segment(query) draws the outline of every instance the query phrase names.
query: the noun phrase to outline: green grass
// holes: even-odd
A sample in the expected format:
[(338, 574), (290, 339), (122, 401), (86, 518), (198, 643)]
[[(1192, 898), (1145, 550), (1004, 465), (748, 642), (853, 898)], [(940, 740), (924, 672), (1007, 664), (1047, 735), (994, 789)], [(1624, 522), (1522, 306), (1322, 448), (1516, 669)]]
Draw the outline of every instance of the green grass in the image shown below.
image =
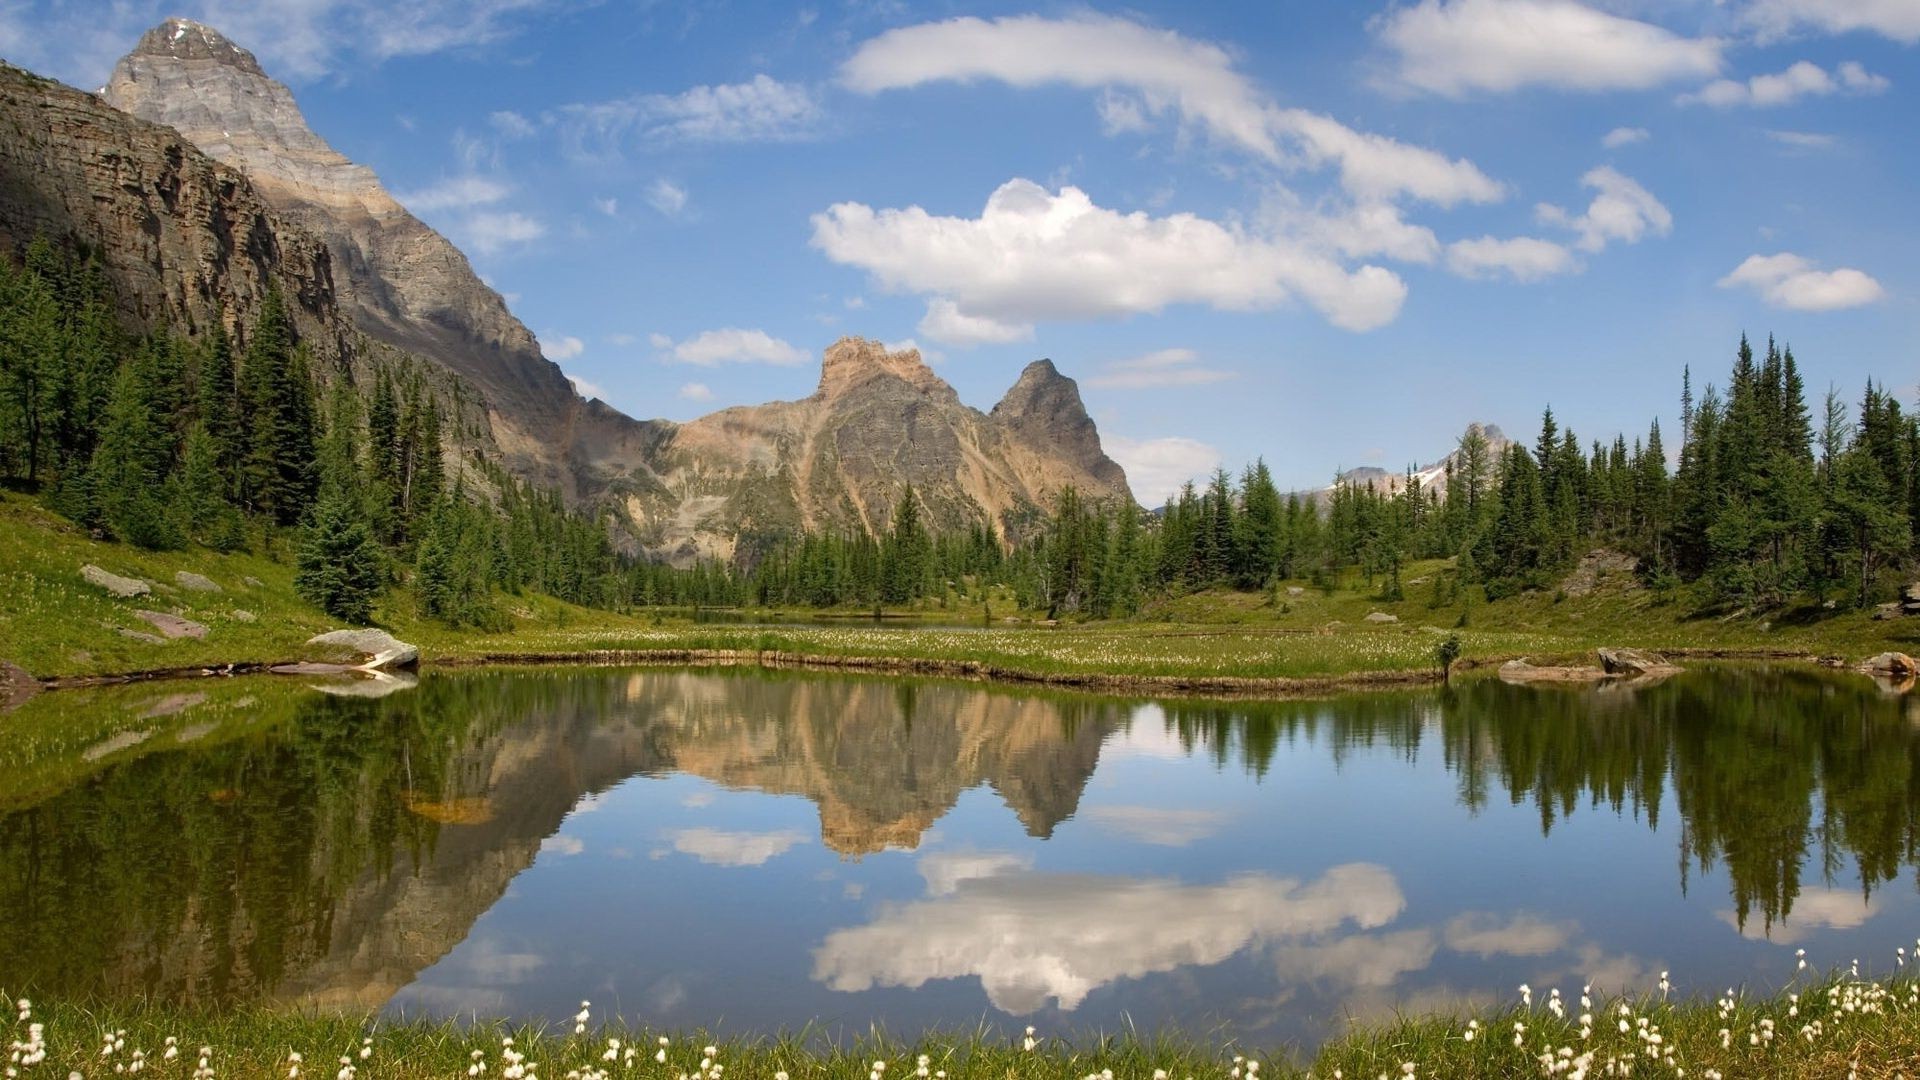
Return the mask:
[[(1262, 1077), (1512, 1077), (1625, 1075), (1679, 1077), (1892, 1077), (1920, 1073), (1920, 984), (1905, 976), (1884, 980), (1831, 977), (1795, 983), (1776, 995), (1665, 999), (1663, 994), (1583, 1000), (1580, 987), (1468, 1015), (1420, 1017), (1353, 1027), (1303, 1061), (1278, 1048), (1130, 1034), (1060, 1038), (980, 1029), (904, 1042), (876, 1033), (846, 1040), (815, 1032), (746, 1039), (600, 1025), (589, 1007), (586, 1022), (546, 1029), (497, 1023), (395, 1022), (269, 1007), (241, 1007), (216, 1012), (156, 1005), (89, 1005), (38, 1002), (0, 1016), (0, 1036), (9, 1039), (22, 1076), (119, 1075), (139, 1060), (141, 1074), (184, 1078), (204, 1064), (216, 1076), (456, 1077), (463, 1076), (621, 1077), (702, 1080), (730, 1077), (803, 1080), (942, 1077), (1066, 1080), (1089, 1077), (1257, 1080)], [(44, 1024), (38, 1041), (28, 1029)]]
[[(1862, 657), (1890, 648), (1920, 651), (1920, 618), (1878, 623), (1861, 613), (1812, 610), (1733, 617), (1699, 615), (1683, 597), (1658, 594), (1617, 576), (1578, 596), (1534, 592), (1494, 603), (1472, 602), (1470, 589), (1442, 604), (1435, 599), (1444, 563), (1409, 566), (1402, 600), (1386, 601), (1357, 576), (1328, 592), (1296, 582), (1262, 594), (1210, 592), (1157, 601), (1135, 620), (957, 629), (922, 625), (822, 627), (692, 623), (685, 615), (624, 615), (586, 609), (538, 596), (501, 596), (510, 625), (496, 633), (456, 629), (419, 617), (406, 589), (389, 589), (376, 611), (377, 622), (422, 648), (428, 662), (682, 653), (769, 653), (834, 662), (905, 660), (944, 665), (947, 673), (1051, 679), (1194, 681), (1300, 681), (1303, 686), (1362, 674), (1431, 672), (1436, 645), (1458, 629), (1468, 663), (1527, 656), (1539, 662), (1577, 657), (1600, 645)], [(97, 540), (21, 496), (0, 493), (0, 657), (40, 677), (108, 674), (301, 658), (305, 639), (338, 625), (293, 593), (291, 558), (195, 551), (155, 553)], [(139, 608), (179, 614), (208, 626), (206, 638), (147, 643), (120, 633), (153, 629), (133, 614)], [(153, 596), (120, 601), (82, 580), (79, 568), (88, 563), (156, 583)], [(222, 593), (192, 592), (173, 583), (183, 569), (220, 583)], [(1368, 623), (1372, 612), (1393, 615), (1397, 623)], [(963, 604), (950, 614), (968, 618), (973, 610)]]

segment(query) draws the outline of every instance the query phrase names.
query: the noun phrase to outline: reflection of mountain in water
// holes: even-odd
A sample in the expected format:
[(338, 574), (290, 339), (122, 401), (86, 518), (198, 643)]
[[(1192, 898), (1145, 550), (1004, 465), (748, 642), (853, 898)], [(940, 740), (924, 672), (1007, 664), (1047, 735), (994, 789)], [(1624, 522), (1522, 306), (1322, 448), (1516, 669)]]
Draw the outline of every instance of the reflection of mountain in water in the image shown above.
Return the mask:
[(269, 733), (115, 762), (76, 786), (0, 821), (0, 983), (62, 992), (151, 995), (190, 1000), (282, 999), (355, 1009), (376, 1007), (464, 938), (581, 798), (637, 774), (693, 773), (731, 787), (804, 795), (819, 804), (823, 841), (848, 856), (914, 845), (967, 788), (990, 783), (1033, 835), (1044, 837), (1073, 811), (1118, 711), (1112, 706), (1004, 695), (966, 688), (841, 680), (654, 672), (631, 675), (460, 677), (426, 680), (418, 692), (372, 703), (308, 697), (280, 705), (292, 718)]

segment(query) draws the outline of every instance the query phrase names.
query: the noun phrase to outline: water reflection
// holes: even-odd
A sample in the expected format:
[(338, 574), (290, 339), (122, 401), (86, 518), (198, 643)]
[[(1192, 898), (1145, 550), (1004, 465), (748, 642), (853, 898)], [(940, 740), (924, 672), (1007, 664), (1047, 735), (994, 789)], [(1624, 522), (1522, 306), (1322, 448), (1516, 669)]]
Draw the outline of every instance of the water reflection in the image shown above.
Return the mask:
[(1321, 702), (1153, 704), (945, 684), (743, 672), (538, 672), (438, 675), (379, 700), (314, 694), (291, 680), (240, 680), (36, 697), (0, 733), (0, 985), (65, 994), (154, 995), (190, 1001), (272, 1000), (342, 1008), (565, 1015), (583, 994), (660, 1022), (772, 1029), (823, 1016), (908, 1030), (1004, 1014), (1055, 1023), (1171, 1025), (1313, 1041), (1345, 1017), (1474, 1000), (1522, 982), (1643, 988), (1665, 967), (1705, 989), (1768, 977), (1791, 946), (1865, 956), (1903, 942), (1920, 908), (1910, 891), (1885, 889), (1920, 857), (1920, 734), (1910, 703), (1861, 679), (1727, 667), (1628, 692), (1517, 687), (1471, 679), (1443, 692), (1366, 695)]

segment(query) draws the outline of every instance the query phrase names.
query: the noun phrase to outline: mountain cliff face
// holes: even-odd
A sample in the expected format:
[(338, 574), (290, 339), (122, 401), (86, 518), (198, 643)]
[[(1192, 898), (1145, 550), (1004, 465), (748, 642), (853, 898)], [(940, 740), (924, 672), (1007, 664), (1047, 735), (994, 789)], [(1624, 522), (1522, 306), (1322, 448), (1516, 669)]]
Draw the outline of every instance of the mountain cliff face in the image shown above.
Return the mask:
[(806, 399), (727, 409), (677, 427), (654, 453), (655, 486), (629, 494), (626, 507), (651, 547), (680, 557), (733, 555), (737, 543), (795, 530), (884, 529), (906, 484), (912, 484), (934, 529), (959, 528), (985, 519), (1016, 538), (1040, 520), (1057, 491), (1071, 484), (1089, 497), (1131, 499), (1122, 470), (1104, 453), (1074, 384), (1045, 359), (1029, 366), (1005, 399), (988, 414), (969, 407), (922, 360), (917, 351), (889, 352), (878, 342), (846, 337), (826, 350), (818, 389)]
[(102, 95), (109, 106), (174, 129), (206, 155), (247, 175), (258, 194), (289, 222), (324, 240), (346, 292), (342, 307), (355, 326), (377, 340), (438, 361), (473, 383), (489, 403), (493, 434), (511, 469), (571, 489), (592, 483), (576, 441), (616, 421), (613, 416), (589, 415), (560, 369), (542, 356), (533, 335), (508, 311), (500, 295), (480, 281), (462, 252), (407, 211), (382, 186), (372, 170), (342, 156), (309, 128), (288, 88), (266, 75), (253, 56), (208, 26), (177, 18), (150, 29), (116, 67)]
[(1075, 385), (1046, 361), (1034, 362), (991, 413), (971, 408), (913, 352), (890, 353), (878, 344), (850, 337), (827, 349), (817, 392), (801, 401), (728, 409), (685, 424), (635, 420), (597, 401), (584, 401), (457, 249), (387, 194), (371, 170), (347, 160), (308, 127), (288, 89), (265, 74), (253, 56), (209, 27), (175, 18), (148, 32), (118, 66), (100, 98), (0, 65), (0, 241), (17, 250), (38, 233), (97, 252), (119, 291), (130, 325), (202, 332), (218, 317), (244, 333), (270, 281), (295, 300), (296, 331), (330, 370), (350, 370), (361, 357), (383, 352), (424, 358), (455, 387), (461, 441), (482, 447), (520, 477), (560, 490), (573, 504), (614, 509), (619, 539), (631, 549), (678, 561), (748, 552), (801, 529), (882, 529), (907, 483), (913, 485), (931, 526), (947, 530), (988, 520), (1013, 539), (1032, 531), (1060, 489), (1070, 484), (1095, 498), (1130, 498), (1123, 472), (1104, 452)]

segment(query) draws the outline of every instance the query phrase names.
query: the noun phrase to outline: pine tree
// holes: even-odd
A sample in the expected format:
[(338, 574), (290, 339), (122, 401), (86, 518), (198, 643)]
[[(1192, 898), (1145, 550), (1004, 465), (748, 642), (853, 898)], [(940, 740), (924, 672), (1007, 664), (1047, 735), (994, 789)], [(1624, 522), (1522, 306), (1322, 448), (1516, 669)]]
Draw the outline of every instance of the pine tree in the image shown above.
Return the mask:
[(347, 622), (364, 624), (371, 620), (372, 605), (380, 587), (381, 556), (357, 510), (343, 492), (331, 491), (315, 507), (296, 553), (295, 589), (298, 594), (333, 617)]
[(143, 357), (122, 367), (90, 468), (90, 486), (98, 518), (119, 539), (146, 548), (172, 548), (180, 545), (182, 539), (160, 495), (172, 453), (171, 439), (156, 414), (150, 357)]

